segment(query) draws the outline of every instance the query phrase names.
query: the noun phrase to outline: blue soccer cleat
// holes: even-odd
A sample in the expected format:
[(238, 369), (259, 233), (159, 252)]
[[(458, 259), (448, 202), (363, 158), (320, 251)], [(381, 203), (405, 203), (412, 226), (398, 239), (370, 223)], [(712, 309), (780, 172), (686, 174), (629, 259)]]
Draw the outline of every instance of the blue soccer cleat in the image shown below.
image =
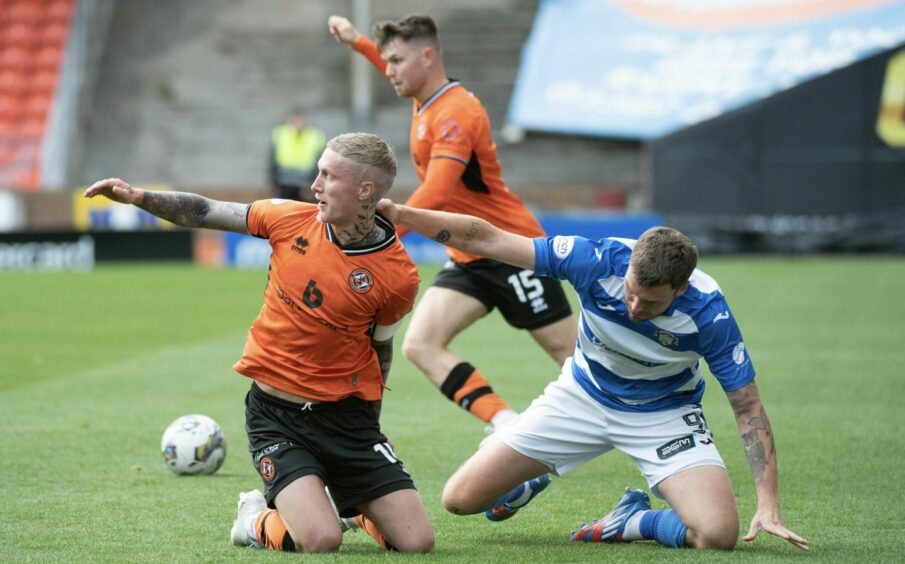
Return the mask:
[(583, 524), (579, 530), (571, 533), (570, 538), (571, 542), (599, 542), (612, 544), (631, 541), (623, 541), (622, 538), (626, 523), (630, 517), (639, 511), (651, 509), (649, 497), (644, 491), (627, 488), (623, 496), (609, 514), (587, 525)]
[(528, 504), (534, 497), (545, 489), (551, 482), (549, 474), (545, 474), (537, 478), (528, 481), (521, 484), (500, 499), (498, 503), (485, 511), (485, 516), (492, 521), (502, 521), (510, 518), (522, 507)]

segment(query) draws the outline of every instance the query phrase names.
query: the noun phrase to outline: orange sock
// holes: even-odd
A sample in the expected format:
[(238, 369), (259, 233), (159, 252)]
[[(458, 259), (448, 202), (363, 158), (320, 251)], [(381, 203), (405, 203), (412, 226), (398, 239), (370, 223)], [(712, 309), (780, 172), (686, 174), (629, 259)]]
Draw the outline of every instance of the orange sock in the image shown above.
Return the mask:
[(268, 509), (261, 512), (255, 519), (254, 528), (258, 542), (264, 547), (271, 550), (278, 550), (292, 552), (296, 552), (296, 547), (293, 540), (290, 535), (282, 518), (276, 510)]
[(467, 362), (462, 362), (454, 367), (440, 389), (447, 397), (483, 421), (489, 423), (496, 414), (505, 409), (509, 409), (509, 405), (496, 394), (480, 372)]
[(365, 531), (369, 535), (383, 548), (389, 550), (397, 550), (394, 546), (387, 542), (386, 538), (383, 536), (372, 521), (367, 519), (362, 513), (354, 518), (359, 527)]

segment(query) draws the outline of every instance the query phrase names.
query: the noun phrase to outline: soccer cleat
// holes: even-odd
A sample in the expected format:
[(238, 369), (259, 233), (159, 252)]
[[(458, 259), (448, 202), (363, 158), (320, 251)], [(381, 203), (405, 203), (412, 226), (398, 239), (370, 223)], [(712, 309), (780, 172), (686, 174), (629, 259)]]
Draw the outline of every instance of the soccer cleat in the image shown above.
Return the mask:
[(503, 502), (490, 508), (485, 511), (486, 518), (492, 521), (502, 521), (510, 518), (521, 508), (528, 504), (534, 497), (545, 489), (551, 482), (549, 474), (548, 473), (519, 485), (505, 497), (508, 501)]
[(639, 511), (651, 509), (649, 497), (645, 491), (627, 488), (624, 495), (617, 503), (610, 513), (599, 519), (589, 524), (583, 524), (578, 531), (570, 533), (570, 542), (599, 542), (612, 544), (631, 541), (622, 541), (626, 523), (630, 517)]
[(248, 526), (249, 521), (253, 519), (259, 513), (267, 508), (266, 501), (262, 493), (258, 490), (251, 490), (251, 491), (240, 493), (238, 502), (237, 513), (237, 517), (233, 524), (230, 534), (231, 541), (234, 545), (260, 547), (260, 544), (250, 531), (251, 527)]
[(341, 531), (344, 533), (351, 531), (353, 534), (363, 527), (361, 520), (361, 515), (356, 517), (348, 518), (340, 518)]

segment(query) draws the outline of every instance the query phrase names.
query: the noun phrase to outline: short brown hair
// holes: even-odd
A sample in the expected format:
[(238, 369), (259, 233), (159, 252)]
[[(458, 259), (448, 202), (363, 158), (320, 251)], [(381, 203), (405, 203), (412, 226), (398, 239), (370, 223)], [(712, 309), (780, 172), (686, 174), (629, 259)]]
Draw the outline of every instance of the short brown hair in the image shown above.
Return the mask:
[(391, 146), (378, 136), (370, 133), (355, 132), (338, 135), (327, 142), (327, 148), (347, 159), (360, 164), (364, 167), (362, 178), (369, 173), (370, 178), (374, 181), (381, 196), (385, 194), (393, 184), (397, 171), (397, 163), (394, 151)]
[(668, 283), (674, 289), (680, 288), (688, 281), (697, 264), (698, 254), (696, 247), (686, 236), (677, 230), (661, 226), (646, 230), (637, 241), (632, 251), (630, 262), (630, 267), (635, 278), (640, 285), (648, 289)]
[(413, 40), (429, 40), (439, 48), (439, 42), (438, 29), (433, 19), (427, 15), (413, 14), (396, 21), (384, 21), (375, 23), (373, 27), (373, 34), (376, 39), (377, 47), (381, 49), (394, 39), (399, 39), (405, 42)]

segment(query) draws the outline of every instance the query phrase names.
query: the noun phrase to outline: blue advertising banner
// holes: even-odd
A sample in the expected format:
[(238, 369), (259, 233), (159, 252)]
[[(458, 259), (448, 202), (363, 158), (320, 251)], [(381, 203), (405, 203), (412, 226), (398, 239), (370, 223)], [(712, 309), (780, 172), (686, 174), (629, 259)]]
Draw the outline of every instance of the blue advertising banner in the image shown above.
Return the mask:
[[(637, 238), (644, 230), (662, 223), (661, 217), (657, 214), (633, 214), (589, 212), (583, 213), (578, 212), (562, 214), (538, 214), (538, 219), (546, 232), (550, 234), (577, 235), (593, 239), (609, 237)], [(231, 232), (222, 232), (226, 266), (237, 268), (263, 269), (268, 267), (271, 249), (267, 240)], [(402, 242), (414, 262), (421, 265), (442, 264), (448, 259), (443, 246), (416, 233), (410, 233), (402, 238)]]
[(653, 139), (737, 108), (905, 42), (905, 2), (881, 0), (542, 0), (529, 38), (523, 50), (521, 66), (509, 110), (508, 121), (526, 129), (634, 139)]

